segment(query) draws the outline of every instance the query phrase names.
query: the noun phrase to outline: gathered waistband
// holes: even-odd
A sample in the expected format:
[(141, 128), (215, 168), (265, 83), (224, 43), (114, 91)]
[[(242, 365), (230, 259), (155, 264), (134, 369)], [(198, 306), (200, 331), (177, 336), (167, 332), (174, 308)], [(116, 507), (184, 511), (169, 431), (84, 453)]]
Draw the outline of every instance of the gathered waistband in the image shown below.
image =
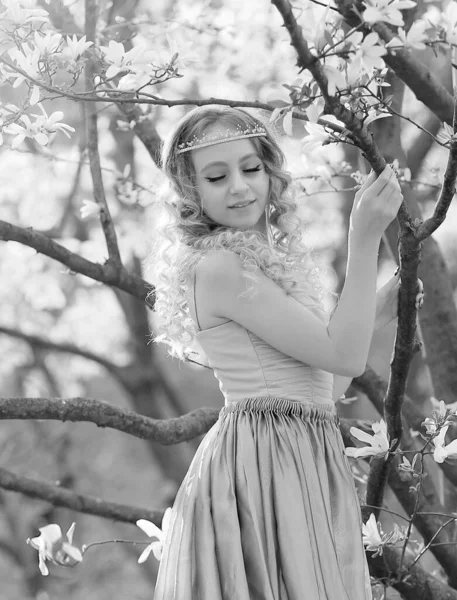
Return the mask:
[(297, 416), (306, 420), (309, 419), (330, 420), (339, 425), (339, 418), (336, 412), (336, 408), (334, 403), (318, 404), (309, 400), (299, 401), (294, 401), (283, 398), (275, 397), (256, 397), (228, 403), (221, 410), (219, 416), (223, 417), (232, 413), (245, 412), (253, 413), (268, 412)]

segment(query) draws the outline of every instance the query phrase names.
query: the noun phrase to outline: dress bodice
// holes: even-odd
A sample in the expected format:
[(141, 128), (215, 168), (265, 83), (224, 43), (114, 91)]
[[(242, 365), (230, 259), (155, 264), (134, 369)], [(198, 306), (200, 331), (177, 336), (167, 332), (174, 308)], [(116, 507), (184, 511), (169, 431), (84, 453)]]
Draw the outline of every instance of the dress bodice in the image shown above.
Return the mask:
[[(209, 365), (213, 370), (226, 403), (257, 397), (278, 397), (296, 401), (310, 400), (319, 403), (328, 403), (332, 400), (333, 382), (333, 374), (295, 359), (276, 349), (235, 321), (230, 321), (197, 332), (197, 341), (206, 355)], [(306, 284), (298, 284), (290, 293), (296, 300), (305, 305), (324, 322), (328, 323), (328, 315), (323, 308), (310, 298)]]

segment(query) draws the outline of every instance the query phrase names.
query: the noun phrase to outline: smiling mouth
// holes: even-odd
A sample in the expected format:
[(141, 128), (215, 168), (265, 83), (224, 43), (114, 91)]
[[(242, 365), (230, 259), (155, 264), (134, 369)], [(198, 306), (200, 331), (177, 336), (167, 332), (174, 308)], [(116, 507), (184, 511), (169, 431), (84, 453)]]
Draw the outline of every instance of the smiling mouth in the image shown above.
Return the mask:
[(242, 203), (239, 203), (229, 206), (229, 208), (243, 208), (248, 206), (254, 202), (255, 202), (255, 198), (254, 200), (250, 200)]

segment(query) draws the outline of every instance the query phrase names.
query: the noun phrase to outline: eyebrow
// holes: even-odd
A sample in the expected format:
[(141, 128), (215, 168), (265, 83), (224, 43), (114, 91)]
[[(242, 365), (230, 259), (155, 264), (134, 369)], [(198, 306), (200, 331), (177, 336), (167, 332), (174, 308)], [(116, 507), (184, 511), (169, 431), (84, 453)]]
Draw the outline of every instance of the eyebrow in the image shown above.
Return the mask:
[[(202, 168), (200, 172), (204, 171), (210, 167), (215, 166), (225, 166), (228, 164), (222, 161), (216, 161), (214, 162), (209, 163)], [(240, 158), (239, 162), (241, 163), (242, 162), (247, 159), (253, 157), (257, 157), (258, 159), (258, 155), (255, 153), (250, 153)]]

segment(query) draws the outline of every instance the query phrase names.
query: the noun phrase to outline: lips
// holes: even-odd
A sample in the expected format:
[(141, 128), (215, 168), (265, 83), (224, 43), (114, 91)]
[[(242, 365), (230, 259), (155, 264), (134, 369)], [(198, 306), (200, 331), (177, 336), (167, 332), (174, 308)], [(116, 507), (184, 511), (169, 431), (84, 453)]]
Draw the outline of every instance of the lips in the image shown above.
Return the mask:
[(251, 200), (237, 203), (230, 206), (228, 207), (231, 208), (244, 208), (255, 202), (255, 199)]

